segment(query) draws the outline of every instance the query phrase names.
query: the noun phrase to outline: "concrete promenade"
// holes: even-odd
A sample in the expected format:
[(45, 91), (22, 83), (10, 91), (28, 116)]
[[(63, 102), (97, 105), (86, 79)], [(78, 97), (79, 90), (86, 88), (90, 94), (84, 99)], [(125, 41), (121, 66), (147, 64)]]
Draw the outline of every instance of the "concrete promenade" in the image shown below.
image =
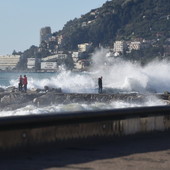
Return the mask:
[(135, 135), (130, 136), (105, 138), (99, 139), (87, 139), (83, 141), (76, 140), (59, 144), (58, 145), (42, 146), (35, 149), (28, 148), (24, 151), (8, 153), (9, 152), (2, 153), (1, 151), (0, 158), (0, 169), (3, 170), (55, 170), (59, 169), (68, 170), (129, 170), (170, 170), (170, 131), (151, 134)]

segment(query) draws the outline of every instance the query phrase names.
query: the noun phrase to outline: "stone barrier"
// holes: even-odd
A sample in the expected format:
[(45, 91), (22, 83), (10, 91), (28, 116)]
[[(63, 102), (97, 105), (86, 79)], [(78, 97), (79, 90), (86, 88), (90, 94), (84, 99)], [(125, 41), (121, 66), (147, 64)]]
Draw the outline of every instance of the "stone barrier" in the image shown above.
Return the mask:
[(63, 142), (61, 141), (68, 142), (73, 139), (80, 140), (90, 138), (100, 137), (119, 136), (136, 134), (141, 133), (148, 133), (158, 131), (164, 131), (169, 130), (170, 126), (170, 106), (157, 106), (153, 107), (142, 107), (134, 108), (118, 109), (98, 111), (73, 112), (71, 113), (54, 113), (38, 115), (17, 116), (7, 117), (0, 117), (0, 150), (9, 150), (19, 148), (24, 148), (29, 146), (33, 146), (50, 143)]

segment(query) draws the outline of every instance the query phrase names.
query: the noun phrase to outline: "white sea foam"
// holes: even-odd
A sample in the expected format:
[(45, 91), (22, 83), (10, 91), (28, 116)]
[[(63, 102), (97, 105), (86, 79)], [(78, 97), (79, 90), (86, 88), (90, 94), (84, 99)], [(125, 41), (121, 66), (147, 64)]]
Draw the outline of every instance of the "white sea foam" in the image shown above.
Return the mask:
[(62, 104), (49, 106), (38, 108), (32, 105), (29, 105), (25, 107), (16, 110), (10, 111), (4, 111), (0, 112), (0, 117), (12, 116), (27, 115), (36, 115), (40, 114), (57, 113), (65, 113), (69, 112), (69, 113), (77, 111), (100, 110), (106, 110), (120, 108), (127, 108), (136, 107), (149, 106), (162, 105), (166, 105), (162, 101), (152, 96), (150, 96), (145, 102), (141, 103), (137, 103), (120, 101), (116, 101), (109, 103), (104, 103), (96, 102), (89, 104), (72, 103), (68, 104)]
[(170, 70), (170, 62), (165, 60), (161, 61), (156, 60), (143, 67), (141, 66), (137, 63), (132, 63), (128, 61), (123, 61), (122, 59), (115, 57), (107, 57), (107, 52), (109, 52), (105, 49), (101, 49), (101, 51), (97, 51), (95, 55), (93, 57), (94, 62), (93, 66), (91, 70), (94, 71), (93, 67), (94, 68), (97, 75), (98, 76), (103, 76), (103, 79), (104, 87), (120, 89), (131, 91), (145, 92), (150, 90), (160, 93), (158, 92), (170, 91), (170, 78), (169, 74)]
[[(158, 93), (162, 93), (165, 91), (170, 91), (170, 75), (169, 77), (170, 69), (170, 62), (165, 60), (161, 61), (156, 60), (143, 67), (136, 63), (132, 63), (121, 59), (117, 57), (109, 57), (107, 49), (102, 48), (95, 52), (92, 58), (93, 60), (93, 64), (89, 72), (80, 73), (63, 70), (58, 73), (52, 74), (48, 74), (48, 76), (43, 76), (39, 77), (32, 74), (28, 75), (28, 89), (37, 88), (43, 89), (45, 85), (54, 88), (61, 88), (63, 92), (76, 93), (97, 93), (98, 82), (97, 81), (99, 76), (103, 76), (103, 87), (106, 93), (113, 92), (132, 92), (147, 93), (151, 91)], [(76, 103), (67, 105), (60, 105), (41, 108), (36, 108), (33, 106), (29, 106), (13, 111), (1, 113), (1, 115), (40, 114), (51, 112), (57, 112), (81, 110), (111, 109), (115, 108), (132, 107), (163, 105), (161, 101), (155, 98), (148, 98), (147, 102), (138, 104), (132, 103), (128, 103), (117, 101), (109, 104), (103, 103), (92, 103), (91, 105), (81, 104)], [(18, 86), (18, 79), (10, 79), (10, 86)]]
[[(30, 74), (28, 78), (29, 83), (27, 87), (31, 89), (34, 88), (39, 88), (43, 89), (45, 85), (54, 88), (62, 88), (63, 92), (84, 93), (92, 93), (97, 92), (97, 80), (99, 76), (103, 76), (103, 85), (104, 89), (115, 89), (123, 91), (135, 91), (143, 93), (149, 91), (154, 91), (158, 93), (161, 93), (165, 91), (170, 91), (170, 75), (169, 77), (170, 70), (170, 66), (169, 68), (170, 63), (165, 60), (163, 61), (154, 61), (150, 63), (144, 67), (141, 66), (137, 63), (133, 63), (126, 61), (121, 60), (120, 58), (110, 57), (107, 56), (107, 49), (102, 49), (96, 52), (93, 57), (93, 63), (92, 67), (89, 72), (79, 73), (63, 70), (63, 71), (44, 78), (34, 77)], [(10, 86), (18, 86), (18, 80), (13, 78), (10, 82)]]
[[(96, 83), (93, 79), (90, 74), (84, 73), (74, 73), (70, 71), (63, 71), (58, 73), (57, 73), (45, 78), (32, 77), (31, 74), (28, 78), (28, 88), (31, 89), (38, 89), (36, 88), (42, 89), (45, 87), (43, 86), (48, 86), (51, 88), (61, 88), (63, 92), (82, 93), (94, 92), (94, 91), (96, 87)], [(15, 79), (14, 81), (14, 79), (10, 81), (10, 86), (14, 86), (17, 87), (18, 85), (18, 80)]]

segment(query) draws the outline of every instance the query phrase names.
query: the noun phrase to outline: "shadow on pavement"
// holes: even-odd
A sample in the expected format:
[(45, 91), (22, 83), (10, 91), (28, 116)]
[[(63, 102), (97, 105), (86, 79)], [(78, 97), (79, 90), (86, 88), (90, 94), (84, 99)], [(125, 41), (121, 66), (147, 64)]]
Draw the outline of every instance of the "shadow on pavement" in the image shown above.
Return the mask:
[(165, 132), (160, 132), (149, 134), (138, 135), (134, 135), (126, 137), (110, 137), (90, 139), (78, 140), (73, 140), (67, 141), (60, 143), (41, 146), (34, 148), (29, 147), (26, 149), (21, 151), (5, 152), (1, 152), (0, 157), (0, 169), (7, 170), (30, 170), (28, 169), (35, 170), (39, 170), (51, 168), (65, 168), (71, 164), (78, 164), (85, 163), (97, 160), (109, 159), (114, 158), (118, 158), (124, 156), (126, 156), (137, 153), (146, 153), (150, 152), (166, 150), (170, 149), (170, 130)]

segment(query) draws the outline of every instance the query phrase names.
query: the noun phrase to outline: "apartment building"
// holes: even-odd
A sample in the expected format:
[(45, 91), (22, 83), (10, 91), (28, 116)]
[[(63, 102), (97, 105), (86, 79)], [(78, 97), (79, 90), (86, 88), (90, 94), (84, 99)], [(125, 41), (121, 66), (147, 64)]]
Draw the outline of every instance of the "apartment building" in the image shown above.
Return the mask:
[(115, 41), (114, 46), (114, 52), (119, 52), (123, 53), (125, 49), (126, 50), (127, 49), (127, 45), (125, 41)]
[(41, 70), (53, 70), (53, 71), (57, 70), (57, 63), (55, 62), (41, 62)]
[(16, 68), (17, 65), (20, 59), (20, 55), (6, 55), (4, 56), (0, 56), (0, 70), (11, 70), (15, 68)]
[(32, 69), (35, 68), (35, 58), (27, 58), (27, 67), (28, 69)]
[(81, 52), (86, 52), (90, 49), (91, 45), (92, 44), (86, 43), (82, 44), (78, 44), (78, 51)]
[(137, 41), (133, 41), (135, 42), (130, 42), (129, 49), (129, 51), (136, 50), (140, 50), (141, 48), (141, 42)]
[(73, 61), (76, 62), (81, 58), (82, 54), (82, 52), (76, 52), (78, 51), (72, 53), (72, 55)]
[(48, 61), (54, 62), (55, 61), (56, 62), (58, 60), (63, 60), (67, 58), (69, 56), (66, 54), (58, 54), (49, 56), (46, 57), (41, 59), (43, 62)]

